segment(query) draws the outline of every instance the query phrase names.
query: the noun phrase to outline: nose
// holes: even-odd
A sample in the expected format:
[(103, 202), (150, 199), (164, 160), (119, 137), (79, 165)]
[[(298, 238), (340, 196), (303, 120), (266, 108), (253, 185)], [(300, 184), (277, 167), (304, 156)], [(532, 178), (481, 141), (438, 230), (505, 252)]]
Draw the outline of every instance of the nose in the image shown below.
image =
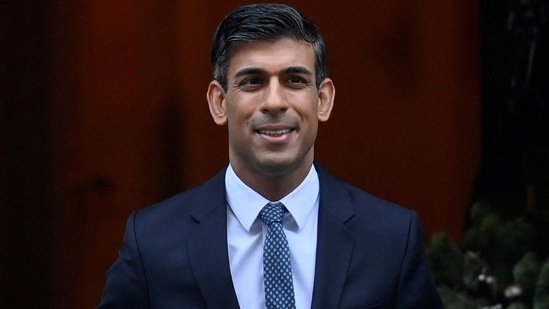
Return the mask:
[(270, 113), (277, 114), (284, 111), (288, 109), (288, 104), (286, 96), (283, 85), (277, 80), (273, 79), (265, 89), (261, 110), (265, 113)]

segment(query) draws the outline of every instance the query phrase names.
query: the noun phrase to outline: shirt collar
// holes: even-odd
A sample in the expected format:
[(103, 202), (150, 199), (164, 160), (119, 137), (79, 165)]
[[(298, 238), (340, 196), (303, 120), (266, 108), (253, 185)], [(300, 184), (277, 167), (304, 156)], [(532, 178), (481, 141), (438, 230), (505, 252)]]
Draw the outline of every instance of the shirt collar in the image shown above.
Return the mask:
[[(269, 201), (244, 183), (236, 174), (229, 164), (226, 173), (225, 178), (227, 202), (229, 206), (242, 226), (249, 232), (260, 211)], [(315, 206), (318, 205), (319, 191), (319, 182), (316, 170), (313, 164), (308, 174), (301, 184), (291, 192), (280, 200), (285, 206), (288, 211), (297, 224), (298, 228), (302, 228), (305, 223), (307, 218)]]

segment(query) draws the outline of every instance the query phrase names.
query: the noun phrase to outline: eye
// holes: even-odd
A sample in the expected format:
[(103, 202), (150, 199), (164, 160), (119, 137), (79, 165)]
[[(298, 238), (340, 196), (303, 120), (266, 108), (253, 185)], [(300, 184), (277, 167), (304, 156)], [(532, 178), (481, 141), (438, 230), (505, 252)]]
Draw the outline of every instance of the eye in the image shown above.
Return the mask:
[(286, 83), (287, 87), (295, 89), (304, 89), (308, 87), (309, 87), (310, 83), (308, 79), (302, 76), (298, 75), (293, 75), (295, 76), (289, 76), (287, 79)]
[(291, 76), (288, 80), (289, 83), (296, 84), (304, 83), (305, 85), (307, 82), (308, 81), (304, 78), (300, 76)]
[(260, 79), (256, 77), (252, 77), (252, 78), (245, 79), (242, 83), (244, 85), (256, 85), (261, 84), (261, 80)]
[(250, 77), (244, 79), (239, 83), (239, 87), (243, 90), (254, 90), (263, 85), (263, 81), (261, 78), (257, 77)]

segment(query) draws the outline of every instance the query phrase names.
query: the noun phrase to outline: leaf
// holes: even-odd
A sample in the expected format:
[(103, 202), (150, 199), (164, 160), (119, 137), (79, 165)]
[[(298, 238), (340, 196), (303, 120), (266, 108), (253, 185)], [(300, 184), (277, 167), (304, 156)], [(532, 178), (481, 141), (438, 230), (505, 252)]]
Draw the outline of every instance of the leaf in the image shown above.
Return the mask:
[(541, 266), (541, 263), (538, 258), (536, 254), (532, 252), (527, 252), (521, 259), (513, 268), (513, 276), (516, 284), (520, 286), (522, 290), (524, 295), (527, 299), (531, 299), (533, 297), (535, 288), (536, 288), (536, 283)]
[(542, 267), (536, 283), (536, 288), (533, 301), (533, 309), (549, 309), (549, 258), (544, 263)]

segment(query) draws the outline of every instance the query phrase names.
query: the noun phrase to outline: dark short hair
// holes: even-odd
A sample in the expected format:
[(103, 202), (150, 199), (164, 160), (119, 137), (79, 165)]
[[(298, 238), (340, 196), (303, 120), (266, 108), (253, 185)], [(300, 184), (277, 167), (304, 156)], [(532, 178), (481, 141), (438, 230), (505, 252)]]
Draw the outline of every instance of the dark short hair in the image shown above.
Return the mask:
[(218, 81), (226, 92), (229, 61), (233, 51), (239, 46), (247, 42), (268, 41), (275, 41), (286, 38), (305, 41), (311, 44), (316, 54), (315, 69), (316, 86), (319, 87), (321, 82), (327, 77), (327, 48), (324, 40), (318, 31), (318, 27), (293, 7), (282, 4), (268, 3), (270, 4), (255, 4), (239, 7), (226, 16), (219, 25), (214, 35), (211, 53), (211, 62), (213, 66), (214, 79)]

